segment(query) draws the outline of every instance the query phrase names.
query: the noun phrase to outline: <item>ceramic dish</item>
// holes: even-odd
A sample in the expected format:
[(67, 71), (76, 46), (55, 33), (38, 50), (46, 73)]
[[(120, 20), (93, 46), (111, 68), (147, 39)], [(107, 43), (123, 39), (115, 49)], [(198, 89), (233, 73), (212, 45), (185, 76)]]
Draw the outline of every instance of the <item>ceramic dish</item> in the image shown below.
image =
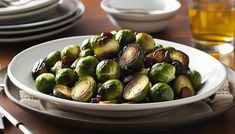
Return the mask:
[[(48, 95), (42, 93), (37, 91), (35, 87), (34, 81), (31, 74), (31, 70), (35, 62), (46, 57), (50, 52), (57, 50), (62, 50), (66, 46), (72, 44), (80, 44), (86, 39), (92, 36), (79, 36), (77, 37), (73, 37), (60, 39), (47, 42), (41, 44), (27, 49), (15, 56), (9, 65), (8, 70), (8, 74), (11, 81), (17, 86), (21, 89), (30, 94), (40, 99), (45, 100), (51, 102), (55, 104), (62, 109), (67, 110), (99, 116), (123, 117), (136, 117), (159, 113), (165, 112), (177, 107), (183, 105), (195, 102), (203, 99), (208, 97), (216, 92), (222, 85), (225, 81), (226, 75), (226, 71), (223, 65), (217, 60), (211, 56), (203, 52), (193, 48), (187, 46), (172, 42), (156, 39), (155, 38), (155, 43), (174, 47), (188, 54), (190, 61), (189, 67), (196, 70), (200, 72), (205, 83), (202, 89), (194, 96), (182, 99), (164, 102), (149, 103), (135, 104), (109, 104), (105, 105), (99, 104), (78, 102), (59, 98)], [(24, 64), (24, 62), (27, 58), (27, 64)]]
[[(27, 113), (31, 113), (34, 117), (40, 115), (40, 117), (45, 118), (48, 122), (48, 120), (53, 121), (57, 123), (62, 123), (65, 125), (72, 126), (89, 129), (92, 128), (97, 131), (108, 131), (113, 132), (115, 129), (115, 132), (129, 132), (134, 133), (162, 131), (168, 131), (174, 128), (182, 126), (187, 124), (205, 120), (219, 115), (223, 113), (229, 109), (234, 105), (234, 101), (228, 105), (225, 106), (218, 109), (212, 110), (205, 108), (207, 104), (203, 105), (203, 103), (199, 102), (184, 106), (174, 110), (161, 116), (157, 115), (152, 115), (152, 116), (136, 118), (128, 119), (115, 119), (95, 117), (82, 114), (67, 112), (54, 109), (49, 109), (43, 110), (37, 109), (31, 106), (27, 105), (20, 100), (19, 91), (22, 89), (17, 88), (6, 76), (5, 83), (5, 92), (8, 98), (21, 108), (25, 110)], [(230, 89), (234, 94), (235, 90), (235, 72), (231, 69), (227, 67), (227, 71), (228, 75), (227, 78), (229, 82)], [(42, 104), (47, 105), (54, 105), (47, 102), (42, 101)], [(192, 111), (190, 112), (185, 112), (186, 111)], [(180, 112), (181, 114), (176, 114)], [(182, 114), (182, 110), (184, 113)]]
[(67, 0), (65, 1), (61, 1), (55, 10), (55, 14), (54, 12), (52, 16), (50, 16), (46, 17), (39, 20), (38, 21), (25, 24), (19, 24), (5, 25), (1, 25), (0, 28), (1, 31), (18, 30), (32, 29), (36, 27), (42, 27), (50, 25), (55, 24), (68, 18), (75, 14), (75, 13), (77, 10), (79, 1), (73, 0)]

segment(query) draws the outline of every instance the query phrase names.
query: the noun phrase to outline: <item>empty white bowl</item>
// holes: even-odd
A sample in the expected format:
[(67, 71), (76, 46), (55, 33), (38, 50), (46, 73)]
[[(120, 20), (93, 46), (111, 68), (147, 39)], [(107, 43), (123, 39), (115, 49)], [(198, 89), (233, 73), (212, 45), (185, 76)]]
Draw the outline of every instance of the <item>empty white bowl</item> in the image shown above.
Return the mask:
[(144, 32), (157, 32), (162, 30), (168, 26), (170, 22), (174, 17), (176, 13), (182, 5), (176, 0), (124, 0), (103, 0), (101, 3), (101, 8), (107, 13), (109, 18), (114, 24), (119, 26), (122, 28), (127, 28), (131, 29), (135, 31)]

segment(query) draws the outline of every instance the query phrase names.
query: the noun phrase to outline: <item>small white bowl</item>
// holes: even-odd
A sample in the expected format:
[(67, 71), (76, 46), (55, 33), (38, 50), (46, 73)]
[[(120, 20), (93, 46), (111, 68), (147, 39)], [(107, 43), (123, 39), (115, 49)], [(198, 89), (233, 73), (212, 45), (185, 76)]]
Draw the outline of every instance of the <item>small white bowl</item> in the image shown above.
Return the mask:
[[(101, 8), (107, 13), (109, 18), (114, 24), (119, 26), (123, 28), (127, 28), (131, 29), (135, 31), (144, 32), (157, 32), (162, 30), (168, 26), (170, 22), (174, 17), (177, 12), (181, 6), (181, 4), (176, 0), (123, 0), (103, 0), (101, 3)], [(146, 11), (151, 11), (147, 14)]]

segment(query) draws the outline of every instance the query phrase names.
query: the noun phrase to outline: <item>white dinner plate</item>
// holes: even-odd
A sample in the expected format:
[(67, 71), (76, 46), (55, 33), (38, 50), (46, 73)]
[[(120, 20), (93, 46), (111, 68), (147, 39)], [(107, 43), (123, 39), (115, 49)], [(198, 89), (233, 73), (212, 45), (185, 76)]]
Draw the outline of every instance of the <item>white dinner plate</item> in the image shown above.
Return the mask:
[[(48, 30), (54, 28), (59, 27), (66, 24), (76, 21), (84, 12), (85, 9), (83, 3), (81, 2), (76, 3), (77, 5), (77, 11), (73, 15), (62, 20), (54, 24), (48, 25), (41, 27), (37, 27), (29, 29), (22, 29), (14, 30), (0, 31), (0, 35), (9, 36), (11, 36), (11, 38), (18, 35), (19, 33), (22, 37), (22, 34), (29, 34), (29, 33), (31, 34), (37, 32)], [(0, 39), (1, 41), (1, 37)]]
[[(225, 81), (226, 75), (226, 71), (224, 66), (217, 60), (213, 57), (208, 54), (196, 49), (180, 44), (168, 41), (157, 39), (155, 39), (155, 43), (164, 45), (171, 46), (184, 52), (189, 56), (190, 60), (189, 67), (198, 71), (201, 73), (203, 81), (205, 81), (204, 85), (196, 95), (191, 97), (171, 101), (150, 103), (132, 104), (108, 104), (106, 105), (90, 103), (79, 102), (70, 100), (63, 99), (52, 96), (37, 91), (31, 72), (34, 63), (40, 59), (44, 59), (49, 53), (53, 51), (62, 50), (66, 46), (71, 44), (75, 44), (79, 45), (86, 39), (92, 36), (78, 36), (74, 37), (64, 38), (47, 42), (41, 44), (27, 49), (16, 55), (10, 63), (8, 69), (8, 75), (11, 81), (17, 86), (21, 89), (30, 94), (40, 99), (51, 102), (55, 104), (62, 109), (67, 110), (99, 116), (122, 117), (136, 117), (159, 113), (165, 112), (177, 107), (180, 106), (198, 101), (206, 98), (213, 94), (222, 86)], [(27, 60), (27, 64), (25, 64), (25, 60)]]
[(48, 16), (37, 21), (33, 21), (29, 23), (16, 24), (12, 24), (0, 25), (0, 31), (18, 30), (32, 29), (36, 27), (43, 27), (48, 25), (52, 25), (64, 20), (70, 17), (75, 14), (76, 10), (77, 11), (79, 0), (60, 0), (59, 6), (57, 3), (58, 7), (54, 9), (53, 15), (48, 15), (47, 12), (45, 15), (45, 12), (43, 13), (44, 15)]
[[(210, 110), (206, 108), (201, 107), (205, 105), (200, 102), (192, 103), (194, 104), (184, 106), (174, 110), (161, 116), (157, 115), (152, 115), (152, 116), (136, 118), (126, 119), (115, 119), (96, 117), (82, 114), (67, 112), (49, 108), (44, 110), (38, 109), (20, 101), (20, 97), (19, 92), (21, 89), (17, 88), (6, 76), (5, 81), (5, 86), (4, 90), (8, 98), (21, 108), (25, 110), (28, 114), (29, 111), (33, 116), (37, 116), (44, 117), (48, 120), (50, 120), (57, 123), (61, 123), (68, 126), (72, 126), (85, 128), (89, 129), (92, 128), (97, 131), (106, 131), (125, 132), (129, 131), (133, 133), (149, 132), (158, 131), (168, 131), (177, 127), (181, 127), (184, 125), (208, 119), (219, 115), (223, 113), (229, 109), (234, 105), (234, 100), (227, 105), (219, 108)], [(234, 97), (235, 89), (235, 73), (231, 68), (226, 67), (228, 75), (227, 78), (229, 82), (229, 86), (232, 93)], [(41, 103), (47, 106), (54, 105), (46, 101), (47, 102), (42, 101)], [(184, 115), (179, 113), (184, 111)], [(186, 111), (192, 111), (190, 112), (185, 112)]]

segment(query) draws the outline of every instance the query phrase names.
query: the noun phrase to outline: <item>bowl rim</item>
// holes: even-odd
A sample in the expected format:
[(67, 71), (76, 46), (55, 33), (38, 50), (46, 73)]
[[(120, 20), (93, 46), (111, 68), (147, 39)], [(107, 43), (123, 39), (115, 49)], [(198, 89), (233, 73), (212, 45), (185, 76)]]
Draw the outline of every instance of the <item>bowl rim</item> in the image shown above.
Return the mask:
[(163, 0), (165, 4), (166, 4), (170, 3), (171, 4), (170, 2), (175, 5), (175, 8), (171, 8), (170, 10), (162, 10), (162, 12), (160, 12), (152, 14), (139, 14), (123, 13), (119, 11), (117, 10), (119, 9), (115, 9), (108, 6), (107, 5), (108, 1), (109, 2), (113, 0), (102, 0), (100, 4), (101, 8), (106, 12), (110, 14), (114, 14), (118, 15), (129, 16), (138, 17), (142, 16), (140, 17), (147, 16), (152, 16), (163, 15), (163, 14), (165, 15), (176, 12), (177, 11), (181, 8), (181, 3), (177, 0)]

